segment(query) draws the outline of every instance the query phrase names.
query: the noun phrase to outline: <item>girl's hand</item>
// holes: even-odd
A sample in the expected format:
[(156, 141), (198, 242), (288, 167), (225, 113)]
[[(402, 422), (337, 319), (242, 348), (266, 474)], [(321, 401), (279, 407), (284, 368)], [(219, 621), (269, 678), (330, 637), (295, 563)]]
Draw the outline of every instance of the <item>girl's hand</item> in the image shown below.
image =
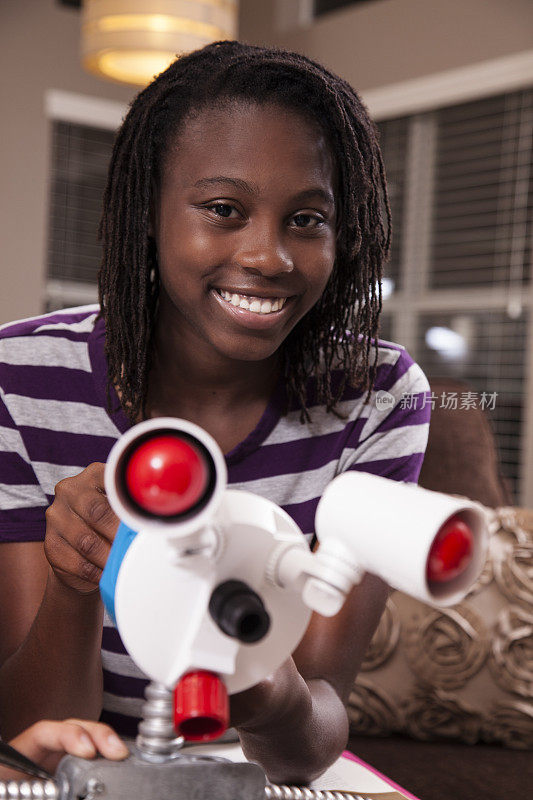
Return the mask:
[(10, 742), (14, 748), (49, 771), (54, 772), (60, 760), (66, 753), (84, 758), (93, 758), (99, 753), (109, 760), (122, 760), (130, 754), (124, 743), (110, 727), (102, 723), (73, 719), (63, 721), (41, 721), (33, 725)]
[(46, 557), (56, 577), (64, 584), (85, 595), (96, 590), (112, 544), (119, 522), (106, 497), (104, 485), (104, 463), (92, 463), (77, 476), (62, 480), (55, 486), (55, 499), (46, 512), (46, 533), (44, 547)]

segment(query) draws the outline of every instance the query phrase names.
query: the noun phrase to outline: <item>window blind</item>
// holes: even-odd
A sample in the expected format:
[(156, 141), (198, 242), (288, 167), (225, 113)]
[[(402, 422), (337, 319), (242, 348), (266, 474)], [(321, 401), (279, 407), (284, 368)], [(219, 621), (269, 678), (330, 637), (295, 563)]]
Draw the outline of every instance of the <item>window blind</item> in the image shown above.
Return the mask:
[(533, 199), (529, 177), (531, 158), (531, 134), (533, 115), (533, 91), (522, 91), (438, 110), (436, 114), (437, 134), (432, 242), (430, 273), (430, 286), (434, 288), (465, 286), (493, 286), (526, 281), (529, 277), (529, 252)]
[(53, 122), (49, 217), (48, 256), (48, 278), (57, 281), (94, 283), (100, 266), (101, 250), (97, 234), (108, 167), (114, 139), (114, 132), (66, 122)]
[(524, 314), (518, 319), (510, 319), (504, 311), (483, 310), (420, 314), (418, 329), (417, 356), (427, 375), (434, 377), (452, 377), (465, 381), (465, 392), (471, 391), (470, 397), (434, 397), (435, 404), (450, 403), (449, 407), (481, 408), (488, 416), (497, 439), (501, 469), (516, 496), (518, 497), (523, 438), (521, 432), (524, 420), (525, 386), (525, 349), (528, 315)]

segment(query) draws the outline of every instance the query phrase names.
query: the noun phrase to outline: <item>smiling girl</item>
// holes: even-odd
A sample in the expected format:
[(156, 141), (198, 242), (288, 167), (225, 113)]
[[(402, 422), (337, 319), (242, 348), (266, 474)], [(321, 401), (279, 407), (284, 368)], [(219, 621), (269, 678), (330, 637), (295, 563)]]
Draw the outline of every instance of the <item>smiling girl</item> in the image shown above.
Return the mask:
[[(0, 447), (4, 451), (0, 477), (0, 626), (0, 719), (7, 736), (43, 717), (101, 717), (122, 733), (134, 734), (146, 681), (130, 661), (111, 622), (104, 618), (97, 586), (118, 524), (104, 494), (103, 463), (118, 436), (139, 420), (168, 414), (198, 423), (214, 436), (225, 454), (231, 487), (248, 489), (278, 503), (295, 519), (312, 544), (315, 505), (329, 482), (344, 469), (361, 470), (404, 481), (417, 481), (428, 433), (427, 381), (402, 347), (377, 341), (382, 268), (388, 254), (390, 221), (383, 167), (375, 128), (355, 92), (345, 82), (301, 55), (222, 41), (177, 60), (136, 98), (119, 132), (111, 162), (102, 223), (104, 254), (100, 280), (100, 306), (71, 309), (3, 327), (0, 344)], [(231, 699), (231, 714), (247, 757), (261, 764), (271, 780), (302, 783), (321, 773), (343, 750), (349, 733), (345, 702), (385, 602), (387, 587), (368, 574), (333, 619), (314, 616), (299, 649), (269, 679)]]

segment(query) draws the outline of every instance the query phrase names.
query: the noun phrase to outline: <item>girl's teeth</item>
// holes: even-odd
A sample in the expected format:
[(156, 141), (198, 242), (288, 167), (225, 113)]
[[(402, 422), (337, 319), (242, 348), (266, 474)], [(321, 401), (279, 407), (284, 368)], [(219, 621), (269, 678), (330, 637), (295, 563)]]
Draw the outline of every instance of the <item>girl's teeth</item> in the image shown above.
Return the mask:
[(286, 298), (278, 298), (273, 300), (257, 298), (250, 298), (223, 290), (217, 290), (225, 301), (233, 305), (255, 313), (268, 314), (282, 309), (286, 301)]

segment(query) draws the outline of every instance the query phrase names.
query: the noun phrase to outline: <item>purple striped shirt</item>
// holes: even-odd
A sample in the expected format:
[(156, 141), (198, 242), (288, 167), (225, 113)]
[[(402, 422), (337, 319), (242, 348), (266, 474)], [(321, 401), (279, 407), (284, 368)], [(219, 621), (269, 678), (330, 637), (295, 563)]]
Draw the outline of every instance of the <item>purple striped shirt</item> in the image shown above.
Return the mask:
[[(1, 327), (0, 335), (0, 542), (42, 541), (45, 536), (45, 509), (53, 500), (56, 482), (79, 473), (91, 462), (105, 462), (115, 440), (131, 426), (122, 409), (110, 414), (106, 411), (106, 370), (103, 321), (97, 320), (98, 306), (88, 306), (56, 312)], [(284, 416), (284, 386), (280, 382), (256, 428), (226, 456), (229, 486), (261, 494), (285, 509), (311, 541), (316, 504), (328, 483), (339, 473), (349, 469), (369, 472), (400, 481), (417, 482), (428, 437), (430, 405), (427, 401), (428, 385), (424, 374), (400, 345), (380, 341), (377, 379), (368, 405), (364, 403), (365, 394), (348, 386), (337, 409), (346, 417), (341, 419), (313, 401), (313, 382), (308, 387), (310, 422), (300, 423), (300, 410), (294, 406)], [(101, 651), (104, 668), (104, 718), (125, 735), (135, 734), (146, 680), (126, 653), (114, 626), (105, 618)]]

